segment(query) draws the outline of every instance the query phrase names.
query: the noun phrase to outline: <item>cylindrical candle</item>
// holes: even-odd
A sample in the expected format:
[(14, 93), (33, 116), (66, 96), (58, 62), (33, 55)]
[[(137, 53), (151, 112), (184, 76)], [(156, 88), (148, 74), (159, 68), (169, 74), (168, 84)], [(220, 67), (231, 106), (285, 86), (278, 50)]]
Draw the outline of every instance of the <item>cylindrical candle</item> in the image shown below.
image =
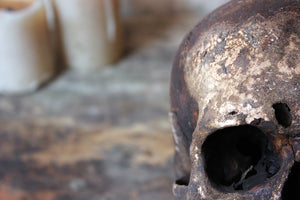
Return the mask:
[(86, 70), (95, 69), (116, 61), (120, 57), (122, 50), (121, 26), (119, 12), (119, 4), (118, 0), (53, 0), (54, 4), (58, 28), (60, 35), (61, 46), (64, 54), (66, 64), (71, 68), (82, 70)]
[(41, 0), (0, 0), (0, 81), (0, 93), (20, 93), (33, 91), (50, 78), (51, 78), (54, 72), (54, 57), (47, 25), (46, 14), (43, 1)]

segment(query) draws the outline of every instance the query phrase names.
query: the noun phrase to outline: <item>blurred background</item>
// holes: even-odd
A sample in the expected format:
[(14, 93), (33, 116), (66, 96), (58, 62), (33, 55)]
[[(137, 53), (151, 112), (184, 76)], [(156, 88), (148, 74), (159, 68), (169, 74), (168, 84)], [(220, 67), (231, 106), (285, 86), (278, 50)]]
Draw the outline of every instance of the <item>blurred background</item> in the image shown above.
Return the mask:
[(167, 200), (172, 199), (173, 168), (172, 163), (174, 149), (171, 130), (168, 117), (169, 107), (169, 82), (172, 63), (179, 45), (183, 38), (204, 16), (228, 0), (120, 0), (122, 23), (124, 30), (124, 47), (125, 51), (121, 59), (115, 63), (92, 72), (80, 73), (70, 70), (63, 73), (50, 83), (38, 91), (30, 94), (22, 95), (0, 95), (0, 200), (155, 200)]

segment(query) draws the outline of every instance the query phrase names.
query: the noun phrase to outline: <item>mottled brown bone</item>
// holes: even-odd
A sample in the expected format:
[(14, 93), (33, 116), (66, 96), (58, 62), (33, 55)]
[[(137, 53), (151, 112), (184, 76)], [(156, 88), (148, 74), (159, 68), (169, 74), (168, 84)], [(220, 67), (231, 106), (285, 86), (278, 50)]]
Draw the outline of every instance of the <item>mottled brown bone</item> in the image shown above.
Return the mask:
[[(204, 18), (186, 37), (182, 43), (175, 59), (172, 71), (170, 92), (171, 106), (171, 118), (176, 149), (175, 158), (175, 174), (174, 193), (175, 199), (186, 199), (190, 200), (207, 199), (281, 199), (284, 184), (295, 161), (300, 161), (300, 109), (299, 105), (300, 101), (300, 0), (233, 0)], [(234, 146), (244, 142), (246, 146), (256, 145), (256, 140), (251, 141), (251, 135), (243, 133), (256, 129), (263, 134), (262, 139), (258, 139), (261, 143), (260, 157), (254, 159), (251, 153)], [(212, 171), (214, 164), (218, 165), (227, 172), (232, 172), (232, 176), (225, 173), (227, 177), (220, 179), (214, 173), (224, 173), (217, 168)], [(225, 159), (218, 155), (228, 155), (222, 151), (234, 152), (239, 151), (236, 155), (237, 159), (233, 158)], [(211, 142), (207, 142), (203, 150), (203, 144), (207, 141), (208, 137), (215, 134)], [(244, 136), (231, 134), (231, 130)], [(219, 139), (225, 142), (215, 142)], [(232, 159), (232, 163), (225, 163)], [(213, 148), (206, 151), (205, 148)], [(227, 164), (229, 168), (223, 167)]]

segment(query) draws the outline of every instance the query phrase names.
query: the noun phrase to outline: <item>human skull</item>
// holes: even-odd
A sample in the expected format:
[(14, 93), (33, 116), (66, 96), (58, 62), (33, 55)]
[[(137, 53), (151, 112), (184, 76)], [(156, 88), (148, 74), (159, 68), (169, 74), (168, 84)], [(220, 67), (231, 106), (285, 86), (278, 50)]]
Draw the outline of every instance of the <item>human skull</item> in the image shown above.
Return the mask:
[(296, 199), (300, 199), (300, 195), (295, 186), (300, 180), (300, 110), (300, 0), (233, 0), (215, 11), (202, 20), (186, 37), (180, 47), (172, 69), (170, 94), (171, 104), (171, 110), (170, 114), (175, 144), (175, 181), (173, 190), (175, 199), (199, 200), (204, 199), (253, 200), (260, 199), (291, 199), (291, 195), (298, 195)]

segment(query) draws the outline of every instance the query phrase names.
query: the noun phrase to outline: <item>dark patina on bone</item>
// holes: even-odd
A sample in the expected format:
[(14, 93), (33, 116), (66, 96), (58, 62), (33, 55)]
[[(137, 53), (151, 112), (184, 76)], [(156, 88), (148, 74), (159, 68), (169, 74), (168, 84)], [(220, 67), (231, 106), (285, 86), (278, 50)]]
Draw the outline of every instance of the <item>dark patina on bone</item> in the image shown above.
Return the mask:
[(206, 199), (250, 200), (267, 199), (275, 200), (288, 199), (296, 195), (300, 200), (300, 192), (295, 186), (300, 183), (300, 108), (300, 0), (233, 0), (215, 11), (202, 20), (186, 37), (179, 48), (172, 70), (170, 94), (171, 104), (171, 118), (176, 149), (175, 156), (175, 181), (173, 190), (175, 199), (199, 200)]

